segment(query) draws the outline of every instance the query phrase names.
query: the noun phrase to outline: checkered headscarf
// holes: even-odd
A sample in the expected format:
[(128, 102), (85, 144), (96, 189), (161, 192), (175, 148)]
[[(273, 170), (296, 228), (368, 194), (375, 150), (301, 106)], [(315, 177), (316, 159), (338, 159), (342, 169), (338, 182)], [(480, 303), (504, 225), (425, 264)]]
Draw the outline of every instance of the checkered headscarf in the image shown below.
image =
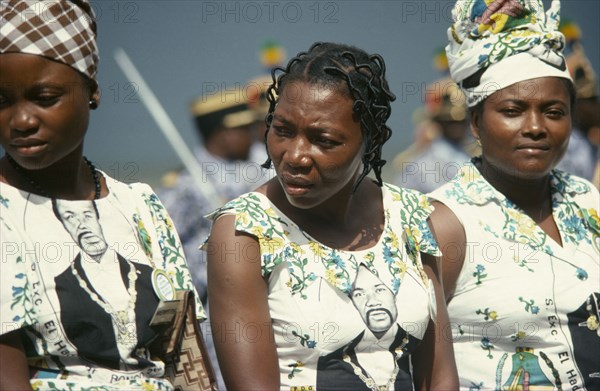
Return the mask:
[(0, 4), (0, 54), (7, 53), (22, 53), (38, 55), (64, 63), (92, 79), (96, 78), (98, 55), (98, 49), (95, 41), (96, 35), (95, 15), (87, 0), (57, 1), (3, 0)]

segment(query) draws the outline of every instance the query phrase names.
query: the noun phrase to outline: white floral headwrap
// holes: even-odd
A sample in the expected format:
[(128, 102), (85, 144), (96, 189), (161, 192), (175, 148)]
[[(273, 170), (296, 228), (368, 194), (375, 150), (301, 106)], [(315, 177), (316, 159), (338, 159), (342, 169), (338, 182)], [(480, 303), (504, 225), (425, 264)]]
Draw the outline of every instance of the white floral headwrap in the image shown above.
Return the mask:
[(473, 107), (496, 91), (525, 80), (550, 76), (571, 79), (562, 51), (565, 44), (564, 35), (558, 31), (560, 19), (560, 0), (553, 0), (549, 9), (545, 13), (542, 0), (458, 0), (453, 10), (454, 23), (448, 30), (449, 43), (446, 49), (452, 79), (458, 83), (466, 94), (468, 107)]
[(0, 53), (22, 53), (38, 55), (64, 63), (92, 79), (96, 78), (98, 58), (98, 50), (96, 42), (96, 25), (94, 13), (88, 1), (84, 0), (61, 1), (2, 0), (0, 7)]

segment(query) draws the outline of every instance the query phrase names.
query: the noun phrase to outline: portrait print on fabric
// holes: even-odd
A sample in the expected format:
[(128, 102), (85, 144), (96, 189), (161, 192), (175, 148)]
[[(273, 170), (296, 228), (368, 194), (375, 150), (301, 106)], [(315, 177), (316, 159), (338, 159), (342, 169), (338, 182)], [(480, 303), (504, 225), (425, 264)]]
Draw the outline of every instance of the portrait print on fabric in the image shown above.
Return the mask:
[[(27, 349), (34, 351), (46, 351), (54, 357), (52, 363), (42, 359), (29, 359), (39, 377), (50, 378), (61, 375), (61, 368), (70, 368), (70, 373), (79, 375), (92, 371), (94, 375), (106, 372), (102, 377), (111, 383), (127, 381), (127, 376), (114, 374), (123, 371), (139, 370), (149, 375), (163, 372), (146, 348), (155, 337), (155, 332), (148, 326), (159, 301), (152, 285), (152, 270), (163, 265), (163, 258), (153, 231), (152, 216), (149, 211), (153, 198), (146, 204), (124, 208), (118, 206), (109, 198), (100, 200), (69, 201), (58, 199), (47, 199), (40, 203), (35, 199), (24, 204), (21, 217), (15, 220), (23, 223), (23, 233), (40, 241), (24, 250), (21, 262), (31, 264), (29, 272), (19, 279), (13, 288), (13, 307), (16, 312), (19, 302), (26, 304), (30, 294), (34, 305), (22, 318), (32, 317), (32, 325), (23, 329), (28, 338), (24, 339)], [(11, 224), (10, 228), (14, 233), (17, 227)]]
[[(167, 275), (177, 290), (194, 289), (181, 246), (169, 216), (158, 198), (146, 184), (122, 184), (105, 175), (110, 195), (93, 201), (53, 199), (24, 192), (6, 184), (0, 190), (0, 231), (3, 247), (0, 277), (3, 302), (0, 314), (4, 330), (19, 330), (28, 361), (33, 390), (97, 390), (130, 389), (169, 390), (170, 384), (163, 378), (164, 364), (148, 347), (155, 338), (155, 331), (149, 325), (159, 302), (158, 296), (153, 287), (153, 274)], [(203, 309), (196, 300), (198, 317), (206, 317)]]
[(363, 321), (366, 328), (346, 345), (332, 353), (320, 358), (318, 363), (317, 386), (318, 390), (337, 389), (372, 389), (397, 390), (412, 389), (413, 385), (410, 373), (409, 353), (421, 341), (410, 335), (398, 322), (398, 308), (396, 295), (385, 285), (381, 279), (362, 263), (358, 269), (350, 295), (351, 300)]
[(148, 342), (154, 335), (146, 330), (158, 302), (151, 283), (152, 268), (146, 264), (140, 263), (143, 259), (134, 261), (122, 255), (119, 248), (110, 247), (104, 234), (100, 216), (96, 203), (92, 201), (69, 202), (53, 199), (52, 204), (54, 213), (75, 244), (73, 258), (67, 268), (54, 278), (56, 293), (60, 307), (60, 319), (68, 339), (82, 356), (92, 361), (115, 369), (148, 365), (148, 360), (133, 353), (141, 342)]

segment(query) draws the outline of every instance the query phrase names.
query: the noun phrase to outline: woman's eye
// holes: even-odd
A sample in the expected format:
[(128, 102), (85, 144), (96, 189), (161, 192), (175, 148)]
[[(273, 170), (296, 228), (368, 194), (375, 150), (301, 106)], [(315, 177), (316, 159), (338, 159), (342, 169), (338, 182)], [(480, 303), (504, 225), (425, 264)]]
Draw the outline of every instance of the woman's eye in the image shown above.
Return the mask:
[(290, 134), (291, 132), (285, 128), (276, 126), (272, 126), (272, 129), (275, 134), (279, 136), (286, 136)]
[(565, 114), (562, 110), (556, 109), (552, 109), (547, 112), (547, 115), (551, 117), (552, 118), (562, 118)]
[(502, 113), (509, 116), (515, 116), (519, 114), (520, 112), (518, 109), (514, 108), (510, 107), (512, 108), (505, 108), (501, 110)]
[(49, 95), (39, 95), (36, 99), (39, 104), (43, 106), (48, 106), (52, 105), (58, 101), (60, 97), (59, 95), (51, 95), (47, 94)]
[(336, 141), (332, 139), (325, 137), (317, 137), (315, 141), (319, 144), (326, 147), (333, 147), (338, 145), (340, 144)]

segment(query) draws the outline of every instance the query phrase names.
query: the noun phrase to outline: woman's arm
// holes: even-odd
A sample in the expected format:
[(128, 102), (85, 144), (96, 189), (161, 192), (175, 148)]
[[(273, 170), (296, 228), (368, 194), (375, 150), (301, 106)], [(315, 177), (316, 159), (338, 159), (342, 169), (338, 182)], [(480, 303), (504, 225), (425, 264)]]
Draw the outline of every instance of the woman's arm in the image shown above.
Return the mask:
[(458, 277), (463, 266), (466, 248), (466, 236), (462, 225), (454, 213), (445, 205), (439, 202), (435, 201), (431, 203), (435, 208), (428, 221), (431, 230), (435, 238), (442, 253), (442, 264), (439, 271), (442, 279), (445, 300), (450, 301), (455, 290)]
[(412, 358), (415, 390), (449, 390), (458, 390), (459, 385), (453, 350), (452, 339), (443, 288), (439, 278), (440, 274), (441, 263), (433, 256), (426, 254), (422, 254), (422, 260), (425, 272), (432, 282), (436, 299), (436, 319), (429, 322), (428, 328), (421, 343)]
[(30, 383), (28, 365), (26, 357), (18, 331), (14, 331), (0, 336), (0, 390), (32, 390)]
[(278, 358), (274, 340), (268, 304), (268, 293), (267, 284), (261, 274), (260, 246), (256, 238), (240, 232), (235, 232), (233, 215), (224, 215), (214, 222), (207, 248), (208, 263), (207, 267), (209, 308), (213, 337), (221, 371), (228, 390), (278, 390), (280, 386)]

